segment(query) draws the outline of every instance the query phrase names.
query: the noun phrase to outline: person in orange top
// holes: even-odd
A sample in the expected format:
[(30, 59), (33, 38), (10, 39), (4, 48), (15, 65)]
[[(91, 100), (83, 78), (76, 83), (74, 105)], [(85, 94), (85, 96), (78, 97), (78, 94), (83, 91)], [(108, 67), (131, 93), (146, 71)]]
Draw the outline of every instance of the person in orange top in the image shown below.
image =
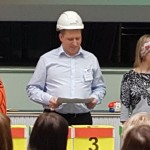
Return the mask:
[(7, 113), (6, 104), (6, 95), (4, 86), (2, 81), (0, 79), (0, 113), (6, 114)]

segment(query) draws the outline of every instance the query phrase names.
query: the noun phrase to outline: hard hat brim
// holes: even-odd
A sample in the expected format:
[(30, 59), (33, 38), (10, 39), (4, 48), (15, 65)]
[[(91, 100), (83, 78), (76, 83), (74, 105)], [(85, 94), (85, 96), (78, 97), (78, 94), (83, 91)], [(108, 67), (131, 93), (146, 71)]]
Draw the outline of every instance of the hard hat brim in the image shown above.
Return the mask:
[(82, 26), (57, 26), (56, 29), (58, 31), (66, 29), (66, 30), (70, 30), (73, 29), (71, 30), (78, 29), (84, 29), (84, 25), (80, 25)]

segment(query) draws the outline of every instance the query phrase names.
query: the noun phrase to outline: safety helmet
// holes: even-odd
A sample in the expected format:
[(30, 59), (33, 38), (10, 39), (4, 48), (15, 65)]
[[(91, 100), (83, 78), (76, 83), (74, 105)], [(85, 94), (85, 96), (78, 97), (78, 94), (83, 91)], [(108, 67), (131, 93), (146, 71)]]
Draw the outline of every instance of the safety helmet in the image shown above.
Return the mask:
[(84, 27), (81, 17), (74, 11), (66, 11), (62, 13), (58, 19), (57, 22), (56, 30), (59, 31), (65, 29), (83, 29)]

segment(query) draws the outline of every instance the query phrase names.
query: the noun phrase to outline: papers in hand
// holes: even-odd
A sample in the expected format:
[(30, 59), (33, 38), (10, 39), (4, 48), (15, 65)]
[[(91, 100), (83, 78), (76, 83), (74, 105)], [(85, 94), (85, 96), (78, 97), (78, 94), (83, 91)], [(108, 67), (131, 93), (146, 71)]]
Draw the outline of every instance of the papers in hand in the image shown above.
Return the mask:
[(76, 98), (64, 98), (58, 97), (57, 101), (60, 103), (88, 103), (92, 101), (93, 100), (95, 99), (93, 98), (88, 98), (84, 99)]

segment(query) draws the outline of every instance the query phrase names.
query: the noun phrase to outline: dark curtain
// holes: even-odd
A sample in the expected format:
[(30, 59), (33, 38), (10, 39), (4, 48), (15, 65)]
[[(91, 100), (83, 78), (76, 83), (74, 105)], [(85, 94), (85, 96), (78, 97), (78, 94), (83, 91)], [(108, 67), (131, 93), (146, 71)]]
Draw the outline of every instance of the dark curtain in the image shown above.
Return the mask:
[(101, 66), (113, 66), (116, 62), (117, 64), (118, 57), (117, 59), (118, 48), (117, 43), (118, 45), (118, 24), (116, 23), (85, 23), (85, 28), (83, 31), (83, 38), (82, 47), (87, 50), (95, 54), (98, 59)]
[[(150, 23), (128, 23), (106, 22), (84, 22), (85, 27), (82, 33), (83, 37), (82, 44), (82, 48), (95, 54), (99, 62), (101, 67), (130, 67), (133, 65), (135, 52), (135, 48), (138, 38), (143, 34), (150, 33)], [(40, 56), (45, 53), (59, 46), (60, 42), (58, 38), (58, 32), (56, 32), (56, 22), (5, 22), (1, 21), (0, 24), (0, 65), (7, 66), (35, 66)]]

